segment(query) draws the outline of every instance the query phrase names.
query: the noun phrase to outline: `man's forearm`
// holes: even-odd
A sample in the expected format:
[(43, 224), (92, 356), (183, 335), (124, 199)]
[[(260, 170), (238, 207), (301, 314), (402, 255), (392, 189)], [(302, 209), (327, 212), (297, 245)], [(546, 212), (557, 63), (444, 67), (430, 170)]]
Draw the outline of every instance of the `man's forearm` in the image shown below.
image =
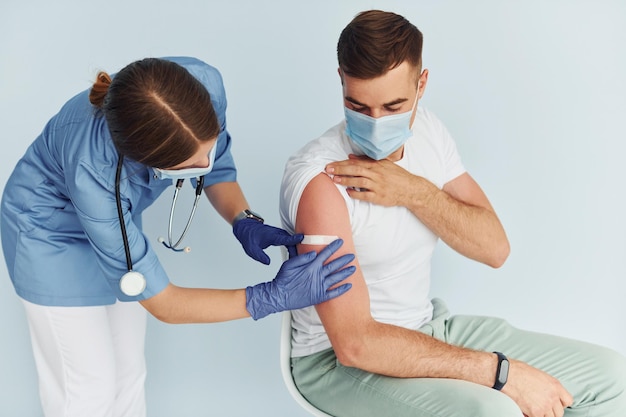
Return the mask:
[(357, 335), (351, 335), (342, 339), (353, 347), (341, 346), (341, 342), (334, 344), (339, 361), (345, 365), (388, 376), (403, 378), (450, 378), (464, 380), (491, 387), (494, 383), (497, 364), (497, 358), (495, 354), (466, 349), (447, 344), (423, 333), (392, 325), (372, 321)]
[(416, 217), (453, 249), (465, 256), (494, 267), (500, 267), (507, 258), (509, 251), (509, 245), (503, 228), (495, 213), (488, 208), (473, 205), (457, 200), (422, 177), (414, 176), (412, 180), (412, 192), (406, 194), (405, 205)]

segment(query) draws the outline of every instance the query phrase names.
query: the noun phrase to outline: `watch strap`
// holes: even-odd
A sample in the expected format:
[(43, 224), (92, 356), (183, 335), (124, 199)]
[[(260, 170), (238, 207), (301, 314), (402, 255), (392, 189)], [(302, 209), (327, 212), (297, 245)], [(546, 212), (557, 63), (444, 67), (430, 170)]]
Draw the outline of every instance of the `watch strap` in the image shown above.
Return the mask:
[(494, 386), (492, 388), (499, 391), (503, 388), (507, 381), (508, 380), (509, 364), (508, 358), (501, 352), (492, 352), (497, 355), (498, 361)]
[(246, 218), (250, 218), (258, 221), (262, 223), (264, 223), (264, 219), (258, 214), (248, 209), (245, 209), (235, 216), (232, 223), (233, 225), (239, 221)]

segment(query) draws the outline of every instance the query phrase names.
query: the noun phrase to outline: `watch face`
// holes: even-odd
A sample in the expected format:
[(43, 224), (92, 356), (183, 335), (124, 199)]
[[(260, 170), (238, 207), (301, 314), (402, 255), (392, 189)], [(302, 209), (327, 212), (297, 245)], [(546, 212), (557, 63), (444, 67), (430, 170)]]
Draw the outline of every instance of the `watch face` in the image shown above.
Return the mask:
[(251, 210), (247, 209), (245, 212), (248, 218), (253, 218), (262, 222), (265, 220), (259, 215)]
[(237, 222), (239, 221), (247, 218), (256, 220), (264, 224), (264, 220), (261, 216), (254, 212), (248, 209), (245, 209), (235, 216), (232, 223), (233, 225)]
[(509, 366), (509, 361), (504, 359), (501, 363), (500, 368), (500, 372), (498, 376), (498, 380), (502, 383), (506, 383), (508, 378)]

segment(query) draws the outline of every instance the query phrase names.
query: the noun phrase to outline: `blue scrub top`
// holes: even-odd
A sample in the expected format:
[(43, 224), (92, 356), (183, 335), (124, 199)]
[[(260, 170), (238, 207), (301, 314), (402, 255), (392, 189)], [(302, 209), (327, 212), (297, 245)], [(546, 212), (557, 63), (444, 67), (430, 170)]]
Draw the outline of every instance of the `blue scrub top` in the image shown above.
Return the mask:
[[(4, 189), (1, 208), (1, 234), (3, 250), (9, 273), (17, 294), (24, 299), (36, 304), (52, 306), (88, 306), (112, 304), (118, 299), (122, 301), (136, 301), (152, 297), (164, 289), (170, 281), (141, 228), (141, 213), (171, 184), (173, 180), (158, 180), (151, 168), (125, 157), (120, 186), (122, 205), (134, 269), (146, 277), (147, 287), (140, 296), (130, 297), (122, 293), (119, 286), (120, 279), (127, 270), (125, 254), (117, 212), (115, 193), (115, 178), (118, 155), (104, 119), (89, 102), (87, 90), (70, 99), (48, 123), (17, 164)], [(230, 150), (231, 138), (226, 129), (226, 98), (221, 76), (218, 70), (195, 58), (177, 57), (168, 59), (184, 67), (207, 88), (221, 127), (218, 139), (214, 168), (205, 178), (205, 187), (216, 183), (236, 181), (236, 170)]]

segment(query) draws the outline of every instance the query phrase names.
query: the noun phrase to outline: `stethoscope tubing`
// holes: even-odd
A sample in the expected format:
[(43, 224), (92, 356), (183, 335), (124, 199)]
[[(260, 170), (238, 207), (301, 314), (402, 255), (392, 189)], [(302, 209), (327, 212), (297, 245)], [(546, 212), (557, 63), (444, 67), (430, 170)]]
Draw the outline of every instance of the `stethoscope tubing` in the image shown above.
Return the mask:
[(121, 154), (118, 159), (115, 182), (116, 203), (117, 209), (118, 218), (120, 225), (126, 260), (127, 266), (128, 271), (132, 271), (132, 262), (126, 228), (122, 210), (120, 188), (121, 174), (123, 163), (123, 157)]
[[(146, 280), (142, 273), (133, 271), (133, 267), (129, 243), (122, 208), (120, 186), (123, 163), (123, 156), (119, 154), (115, 180), (115, 194), (117, 211), (125, 254), (127, 268), (127, 272), (120, 278), (120, 287), (123, 293), (129, 296), (136, 296), (142, 293), (146, 287)], [(204, 177), (202, 176), (197, 179), (196, 193), (194, 203), (189, 217), (183, 232), (178, 240), (173, 245), (172, 230), (173, 218), (179, 191), (184, 181), (178, 178), (170, 212), (168, 226), (168, 243), (162, 241), (163, 245), (177, 252), (183, 251), (188, 252), (189, 247), (178, 249), (190, 226), (196, 211), (199, 200), (202, 193), (204, 182)]]
[(174, 194), (170, 210), (168, 225), (168, 241), (167, 245), (163, 240), (163, 245), (175, 251), (186, 251), (187, 248), (178, 248), (186, 235), (193, 219), (202, 193), (204, 182), (204, 176), (197, 178), (197, 182), (195, 194), (195, 198), (190, 215), (183, 231), (179, 239), (174, 244), (173, 242), (172, 235), (173, 221), (177, 198), (184, 181), (183, 179), (178, 179), (176, 185)]

